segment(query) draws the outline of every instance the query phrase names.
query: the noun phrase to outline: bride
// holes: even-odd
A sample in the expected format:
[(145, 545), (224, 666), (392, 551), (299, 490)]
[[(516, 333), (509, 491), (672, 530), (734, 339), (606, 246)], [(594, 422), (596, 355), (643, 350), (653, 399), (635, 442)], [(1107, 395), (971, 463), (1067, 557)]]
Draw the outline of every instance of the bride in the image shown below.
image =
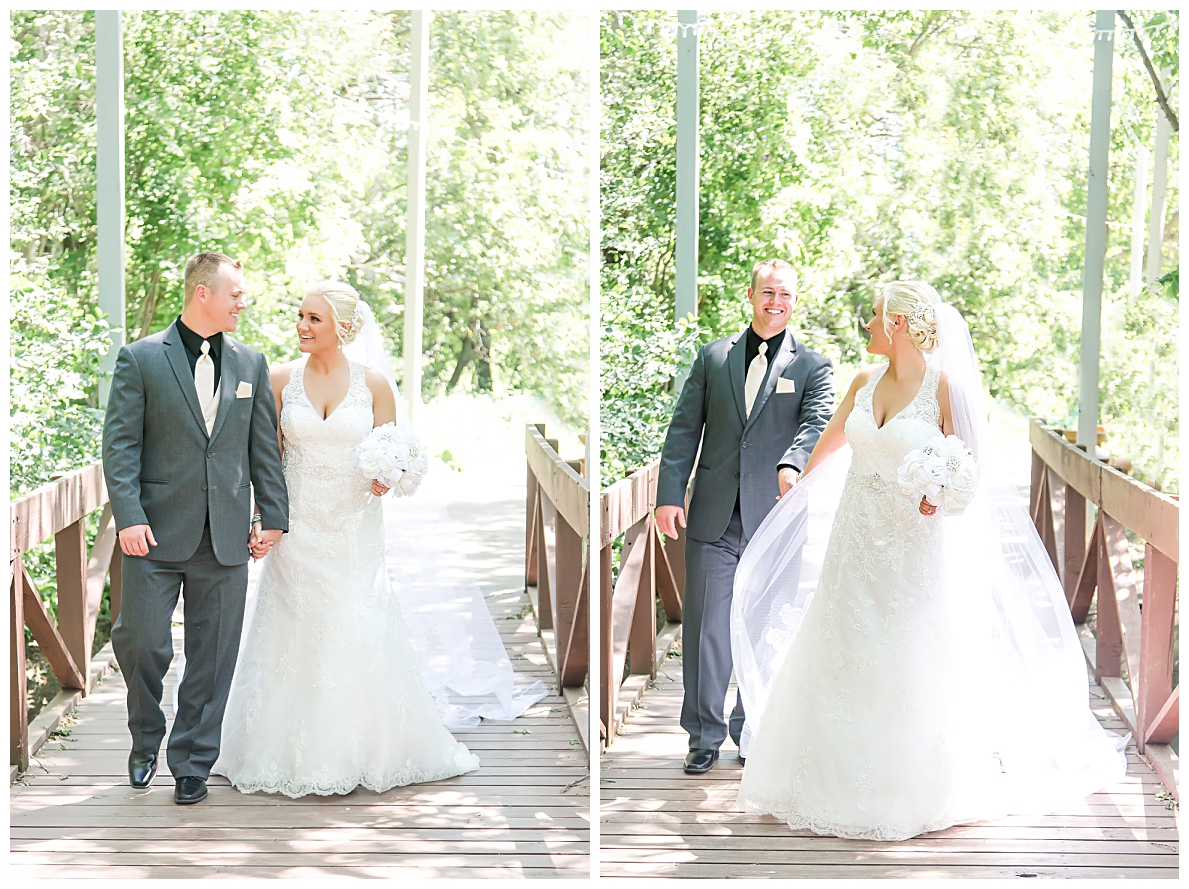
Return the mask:
[(354, 340), (370, 315), (353, 288), (329, 281), (305, 294), (296, 326), (305, 360), (273, 369), (272, 380), (279, 416), (284, 469), (290, 498), (290, 530), (269, 554), (266, 544), (254, 544), (253, 555), (264, 559), (254, 612), (249, 619), (224, 719), (220, 757), (214, 768), (242, 792), (267, 791), (290, 796), (344, 794), (361, 785), (378, 793), (399, 785), (433, 781), (477, 770), (480, 761), (449, 733), (422, 678), (406, 624), (387, 575), (382, 497), (389, 489), (360, 475), (354, 449), (373, 427), (397, 420), (396, 395), (382, 373), (347, 359), (342, 347)]
[[(868, 352), (887, 356), (889, 363), (859, 372), (812, 454), (802, 481), (778, 504), (750, 543), (738, 568), (731, 619), (734, 662), (748, 720), (741, 743), (745, 766), (737, 803), (746, 811), (776, 815), (794, 828), (847, 838), (893, 840), (1006, 814), (1040, 812), (1079, 799), (1124, 776), (1124, 740), (1104, 732), (1089, 709), (1085, 662), (1059, 582), (1015, 490), (998, 482), (990, 443), (982, 432), (981, 382), (965, 320), (926, 283), (893, 282), (874, 304)], [(977, 495), (963, 516), (942, 517), (927, 499), (913, 500), (897, 486), (897, 469), (907, 454), (940, 434), (955, 434), (976, 454), (982, 479)]]

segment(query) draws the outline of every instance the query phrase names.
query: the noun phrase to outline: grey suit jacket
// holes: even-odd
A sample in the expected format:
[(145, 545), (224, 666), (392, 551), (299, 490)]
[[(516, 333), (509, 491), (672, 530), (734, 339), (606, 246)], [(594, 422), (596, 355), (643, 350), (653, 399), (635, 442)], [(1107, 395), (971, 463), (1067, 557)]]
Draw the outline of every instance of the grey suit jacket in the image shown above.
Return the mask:
[[(726, 530), (738, 497), (745, 534), (750, 538), (776, 503), (779, 492), (777, 473), (779, 464), (789, 464), (801, 472), (835, 408), (831, 364), (826, 357), (807, 348), (789, 332), (779, 353), (772, 359), (767, 378), (749, 418), (746, 413), (744, 392), (746, 336), (744, 332), (706, 344), (698, 353), (674, 411), (661, 456), (656, 504), (684, 506), (687, 483), (698, 457), (696, 480), (687, 518), (687, 537), (704, 542), (716, 541)], [(791, 381), (792, 391), (777, 392), (778, 380)]]
[[(197, 551), (208, 516), (213, 547), (218, 563), (229, 566), (247, 563), (253, 485), (264, 529), (288, 530), (288, 501), (278, 442), (275, 403), (265, 357), (224, 334), (220, 372), (221, 389), (217, 415), (209, 438), (197, 397), (194, 379), (176, 323), (165, 330), (120, 348), (103, 427), (103, 463), (106, 482), (118, 529), (148, 523), (158, 544), (150, 549), (149, 558), (162, 561), (186, 561)], [(236, 390), (246, 391), (250, 385), (251, 394), (240, 398)]]

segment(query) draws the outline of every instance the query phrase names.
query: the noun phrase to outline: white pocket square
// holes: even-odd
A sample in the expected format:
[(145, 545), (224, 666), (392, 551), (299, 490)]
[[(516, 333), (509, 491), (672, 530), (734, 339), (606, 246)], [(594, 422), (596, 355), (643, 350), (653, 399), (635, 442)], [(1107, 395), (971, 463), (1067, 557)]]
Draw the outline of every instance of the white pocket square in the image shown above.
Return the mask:
[(251, 384), (245, 381), (240, 381), (236, 390), (236, 398), (251, 398), (253, 390)]
[(796, 391), (795, 387), (795, 383), (793, 380), (784, 378), (777, 378), (776, 392), (777, 394), (784, 393), (793, 393)]

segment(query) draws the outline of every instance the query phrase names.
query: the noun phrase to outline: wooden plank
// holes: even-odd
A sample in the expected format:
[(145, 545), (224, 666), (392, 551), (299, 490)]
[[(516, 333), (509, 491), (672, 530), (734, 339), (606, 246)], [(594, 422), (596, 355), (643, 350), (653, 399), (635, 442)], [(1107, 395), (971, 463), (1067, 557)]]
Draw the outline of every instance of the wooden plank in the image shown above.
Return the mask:
[(83, 468), (76, 470), (13, 501), (10, 506), (10, 561), (108, 502), (101, 461)]
[(382, 867), (257, 867), (246, 865), (192, 865), (178, 864), (158, 867), (130, 866), (57, 865), (48, 868), (11, 864), (9, 874), (16, 880), (38, 879), (50, 877), (67, 878), (101, 878), (115, 880), (142, 879), (177, 879), (221, 877), (268, 878), (280, 876), (297, 879), (321, 879), (329, 877), (371, 877), (385, 879), (407, 877), (420, 880), (437, 879), (561, 878), (588, 879), (588, 865), (562, 869), (555, 867), (524, 867), (513, 861), (502, 865), (497, 858), (486, 864), (445, 865), (433, 860), (411, 858), (404, 862)]
[(1179, 558), (1179, 502), (1129, 477), (1086, 454), (1046, 427), (1034, 418), (1030, 424), (1029, 439), (1034, 452), (1076, 491), (1176, 562)]
[(525, 445), (528, 462), (541, 489), (582, 540), (589, 539), (590, 513), (590, 491), (588, 481), (558, 456), (534, 425), (528, 425), (526, 429)]
[(1073, 603), (1082, 565), (1085, 559), (1087, 544), (1087, 536), (1086, 529), (1087, 521), (1086, 498), (1069, 485), (1065, 484), (1065, 495), (1064, 514), (1062, 518), (1063, 532), (1063, 570), (1061, 574), (1067, 601)]

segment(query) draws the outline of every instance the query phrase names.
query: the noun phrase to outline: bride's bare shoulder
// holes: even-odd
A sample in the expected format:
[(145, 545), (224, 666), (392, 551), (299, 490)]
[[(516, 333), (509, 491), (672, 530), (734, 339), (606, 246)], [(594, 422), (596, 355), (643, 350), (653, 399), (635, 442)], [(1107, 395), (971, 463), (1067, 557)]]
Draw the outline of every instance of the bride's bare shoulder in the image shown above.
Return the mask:
[(855, 375), (852, 381), (851, 388), (851, 392), (856, 392), (868, 383), (873, 377), (882, 365), (868, 365), (860, 369)]
[(274, 392), (278, 397), (290, 380), (292, 375), (292, 371), (298, 362), (294, 361), (279, 365), (272, 366), (269, 370), (270, 380)]

